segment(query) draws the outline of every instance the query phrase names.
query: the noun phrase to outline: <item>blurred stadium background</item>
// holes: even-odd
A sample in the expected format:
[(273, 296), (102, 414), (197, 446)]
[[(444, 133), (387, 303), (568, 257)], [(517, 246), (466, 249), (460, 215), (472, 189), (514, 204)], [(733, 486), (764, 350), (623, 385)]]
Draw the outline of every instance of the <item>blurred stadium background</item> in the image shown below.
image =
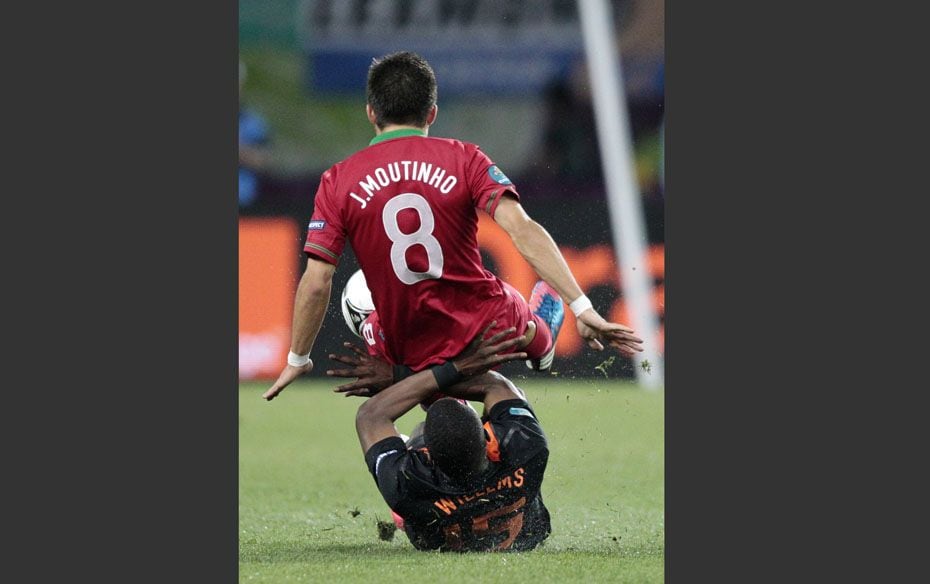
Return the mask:
[[(517, 185), (527, 211), (551, 233), (595, 306), (609, 320), (632, 323), (623, 294), (613, 240), (578, 9), (574, 0), (530, 0), (506, 2), (475, 0), (239, 0), (240, 92), (239, 373), (241, 379), (273, 379), (281, 369), (288, 348), (293, 292), (305, 261), (301, 248), (320, 175), (327, 167), (366, 146), (374, 133), (364, 115), (366, 70), (371, 58), (396, 50), (414, 50), (430, 60), (437, 74), (440, 114), (429, 134), (477, 143)], [(664, 18), (663, 0), (615, 0), (611, 1), (629, 119), (635, 179), (643, 211), (645, 256), (641, 265), (651, 285), (650, 300), (659, 318), (658, 352), (664, 354)], [(634, 378), (634, 362), (583, 349), (569, 312), (559, 340), (554, 372), (563, 377)], [(482, 218), (480, 241), (486, 266), (528, 296), (537, 277), (490, 218)], [(338, 295), (358, 264), (348, 250), (337, 269), (332, 302), (313, 355), (319, 366), (313, 377), (325, 370), (325, 355), (351, 339), (339, 312)], [(521, 364), (509, 364), (502, 372), (519, 378), (528, 372)]]

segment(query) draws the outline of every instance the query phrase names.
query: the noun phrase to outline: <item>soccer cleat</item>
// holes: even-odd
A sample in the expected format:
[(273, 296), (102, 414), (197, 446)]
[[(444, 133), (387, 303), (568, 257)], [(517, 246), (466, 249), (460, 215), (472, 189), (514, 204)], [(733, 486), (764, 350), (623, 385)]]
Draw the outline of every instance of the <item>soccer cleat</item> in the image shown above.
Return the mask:
[(564, 319), (564, 309), (562, 300), (559, 294), (545, 281), (539, 280), (532, 291), (529, 303), (530, 308), (533, 313), (546, 323), (549, 328), (552, 340), (552, 349), (538, 360), (525, 360), (528, 368), (539, 371), (547, 371), (551, 366), (554, 358), (556, 341)]

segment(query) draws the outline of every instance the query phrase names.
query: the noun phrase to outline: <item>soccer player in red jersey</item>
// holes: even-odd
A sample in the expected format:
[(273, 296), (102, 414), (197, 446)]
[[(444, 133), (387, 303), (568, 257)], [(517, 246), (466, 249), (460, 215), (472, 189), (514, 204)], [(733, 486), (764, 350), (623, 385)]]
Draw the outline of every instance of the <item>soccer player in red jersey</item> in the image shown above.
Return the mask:
[[(563, 297), (575, 314), (578, 331), (592, 349), (603, 350), (605, 343), (628, 357), (643, 348), (631, 328), (601, 318), (578, 285), (550, 234), (523, 211), (515, 185), (476, 145), (456, 140), (428, 137), (428, 130), (438, 114), (436, 77), (428, 63), (413, 53), (401, 52), (374, 61), (368, 73), (366, 114), (377, 134), (368, 147), (330, 168), (321, 177), (304, 249), (309, 261), (296, 291), (289, 362), (263, 398), (270, 400), (314, 364), (309, 357), (329, 302), (333, 273), (347, 241), (352, 245), (380, 316), (387, 360), (415, 372), (458, 355), (487, 322), (496, 321), (500, 330), (513, 327), (528, 340), (519, 350), (526, 353), (537, 369), (549, 367), (563, 313)], [(489, 214), (510, 236), (517, 249), (542, 278), (528, 304), (522, 296), (483, 267), (477, 242), (478, 210)]]

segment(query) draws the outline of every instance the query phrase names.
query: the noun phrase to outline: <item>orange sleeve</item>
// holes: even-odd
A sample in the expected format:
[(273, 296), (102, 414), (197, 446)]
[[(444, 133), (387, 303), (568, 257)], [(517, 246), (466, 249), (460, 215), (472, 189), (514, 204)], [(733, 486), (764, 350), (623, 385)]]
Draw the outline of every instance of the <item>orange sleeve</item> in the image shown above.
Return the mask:
[(488, 435), (487, 452), (488, 459), (494, 462), (500, 462), (500, 454), (499, 443), (490, 422), (485, 422), (484, 427)]

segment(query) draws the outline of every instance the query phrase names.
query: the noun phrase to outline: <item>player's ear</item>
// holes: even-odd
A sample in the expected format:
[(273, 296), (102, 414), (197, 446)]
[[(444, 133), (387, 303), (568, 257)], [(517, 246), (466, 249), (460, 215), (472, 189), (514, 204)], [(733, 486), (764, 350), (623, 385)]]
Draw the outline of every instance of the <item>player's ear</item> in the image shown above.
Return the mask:
[(427, 116), (427, 126), (432, 125), (435, 121), (438, 114), (438, 105), (434, 104), (431, 108)]
[(373, 109), (370, 104), (366, 104), (366, 114), (369, 121), (372, 125), (377, 125), (377, 118)]

